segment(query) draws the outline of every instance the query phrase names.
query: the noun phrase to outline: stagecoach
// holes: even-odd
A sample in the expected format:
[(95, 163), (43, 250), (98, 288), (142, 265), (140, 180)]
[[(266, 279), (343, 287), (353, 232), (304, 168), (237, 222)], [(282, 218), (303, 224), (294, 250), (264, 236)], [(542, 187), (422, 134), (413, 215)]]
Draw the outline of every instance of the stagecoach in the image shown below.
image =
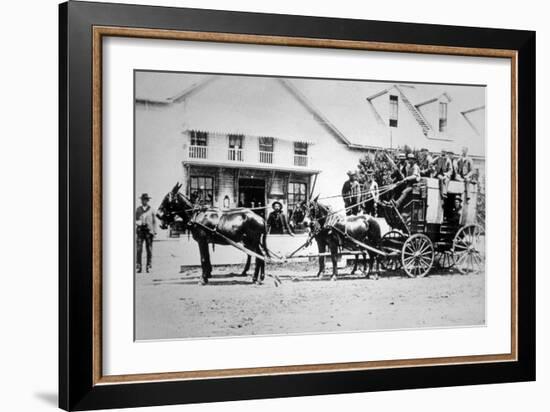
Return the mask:
[(414, 185), (408, 202), (399, 210), (390, 202), (378, 210), (391, 229), (382, 237), (380, 248), (382, 253), (381, 265), (387, 270), (393, 271), (402, 270), (410, 277), (424, 277), (435, 267), (446, 270), (455, 269), (462, 273), (474, 273), (484, 270), (485, 234), (484, 227), (478, 223), (478, 189), (478, 184), (469, 183), (466, 191), (466, 183), (461, 181), (450, 181), (446, 200), (440, 197), (439, 180), (431, 178), (421, 178), (420, 182)]

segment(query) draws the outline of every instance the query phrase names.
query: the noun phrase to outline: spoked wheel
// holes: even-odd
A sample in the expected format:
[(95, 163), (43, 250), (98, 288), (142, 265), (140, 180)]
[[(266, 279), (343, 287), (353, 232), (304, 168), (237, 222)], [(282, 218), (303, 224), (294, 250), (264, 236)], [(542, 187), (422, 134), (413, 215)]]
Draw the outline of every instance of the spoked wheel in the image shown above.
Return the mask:
[(484, 268), (485, 261), (484, 252), (484, 244), (485, 234), (484, 229), (479, 225), (473, 224), (462, 227), (455, 236), (453, 243), (453, 252), (455, 260), (455, 267), (462, 273), (480, 273)]
[[(407, 237), (400, 232), (395, 230), (392, 230), (384, 235), (382, 238), (381, 244), (385, 251), (399, 250), (403, 249), (401, 248)], [(380, 263), (383, 269), (387, 271), (397, 271), (402, 267), (400, 254), (395, 254), (395, 255), (380, 259)]]
[(444, 270), (448, 270), (452, 268), (455, 264), (455, 257), (452, 250), (446, 250), (444, 251), (438, 251), (436, 254), (435, 260), (438, 267)]
[(401, 261), (404, 269), (408, 276), (413, 277), (423, 277), (428, 274), (434, 263), (435, 253), (433, 245), (429, 237), (423, 234), (418, 233), (408, 238), (403, 245), (401, 256)]

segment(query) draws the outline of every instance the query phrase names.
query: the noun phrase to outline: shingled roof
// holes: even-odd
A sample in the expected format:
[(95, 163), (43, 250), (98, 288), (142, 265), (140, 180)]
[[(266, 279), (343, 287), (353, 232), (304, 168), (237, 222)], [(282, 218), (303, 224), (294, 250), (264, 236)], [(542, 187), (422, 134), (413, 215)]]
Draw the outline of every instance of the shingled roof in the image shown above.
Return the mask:
[[(481, 88), (448, 85), (409, 84), (366, 81), (333, 80), (225, 75), (221, 76), (200, 74), (136, 72), (136, 102), (165, 105), (183, 103), (182, 122), (185, 129), (274, 137), (282, 139), (315, 143), (322, 131), (328, 132), (342, 143), (353, 149), (387, 148), (391, 132), (371, 101), (395, 89), (405, 106), (417, 121), (420, 137), (413, 142), (413, 146), (425, 147), (433, 151), (439, 151), (444, 146), (458, 151), (463, 144), (471, 147), (471, 154), (484, 155), (484, 140), (479, 136), (484, 133), (484, 127), (475, 127), (473, 116), (476, 111), (484, 111), (485, 91)], [(451, 139), (444, 143), (427, 137), (432, 126), (423, 115), (423, 106), (438, 100), (442, 95), (451, 100), (453, 109), (449, 113), (449, 122), (452, 126)]]

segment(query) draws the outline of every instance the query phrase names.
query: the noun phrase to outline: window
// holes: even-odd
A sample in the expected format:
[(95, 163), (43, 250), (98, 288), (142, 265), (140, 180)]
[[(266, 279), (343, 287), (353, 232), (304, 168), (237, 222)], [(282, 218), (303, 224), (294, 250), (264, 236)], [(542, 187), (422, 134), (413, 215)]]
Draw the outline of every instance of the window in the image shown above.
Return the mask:
[(308, 144), (306, 143), (298, 142), (294, 142), (294, 151), (295, 155), (307, 156), (308, 152)]
[(243, 148), (243, 135), (237, 135), (231, 134), (233, 135), (229, 135), (229, 148), (232, 149), (239, 149), (239, 150)]
[(439, 105), (439, 132), (446, 132), (447, 128), (447, 118), (448, 104), (444, 102), (440, 102)]
[(190, 198), (193, 203), (197, 203), (212, 206), (213, 204), (213, 178), (206, 176), (192, 176), (190, 179)]
[(392, 127), (397, 127), (398, 125), (398, 96), (394, 95), (390, 95), (389, 119), (389, 126)]
[(259, 137), (259, 163), (265, 163), (272, 164), (273, 162), (274, 139), (270, 137)]
[(228, 153), (228, 160), (233, 161), (243, 161), (243, 155), (242, 151), (243, 145), (243, 135), (229, 135), (228, 146), (229, 144)]
[(260, 137), (259, 140), (259, 150), (262, 152), (273, 152), (274, 146), (274, 139), (270, 137)]
[(297, 166), (307, 166), (308, 164), (308, 145), (307, 143), (299, 142), (294, 142), (294, 165)]
[(289, 182), (288, 189), (288, 209), (289, 211), (293, 210), (295, 205), (302, 201), (305, 201), (307, 198), (307, 187), (306, 183), (296, 182)]
[(191, 143), (190, 141), (191, 146), (207, 146), (208, 137), (208, 133), (204, 132), (196, 131), (191, 131)]

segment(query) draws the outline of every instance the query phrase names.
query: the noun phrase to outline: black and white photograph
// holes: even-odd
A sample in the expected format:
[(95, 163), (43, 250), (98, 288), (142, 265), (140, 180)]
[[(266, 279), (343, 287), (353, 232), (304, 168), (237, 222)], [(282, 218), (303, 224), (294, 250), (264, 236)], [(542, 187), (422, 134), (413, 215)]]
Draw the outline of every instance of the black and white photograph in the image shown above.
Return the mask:
[(484, 326), (485, 322), (485, 162), (486, 87), (482, 85), (413, 83), (405, 81), (304, 78), (136, 70), (134, 74), (135, 232), (135, 340), (175, 339)]

